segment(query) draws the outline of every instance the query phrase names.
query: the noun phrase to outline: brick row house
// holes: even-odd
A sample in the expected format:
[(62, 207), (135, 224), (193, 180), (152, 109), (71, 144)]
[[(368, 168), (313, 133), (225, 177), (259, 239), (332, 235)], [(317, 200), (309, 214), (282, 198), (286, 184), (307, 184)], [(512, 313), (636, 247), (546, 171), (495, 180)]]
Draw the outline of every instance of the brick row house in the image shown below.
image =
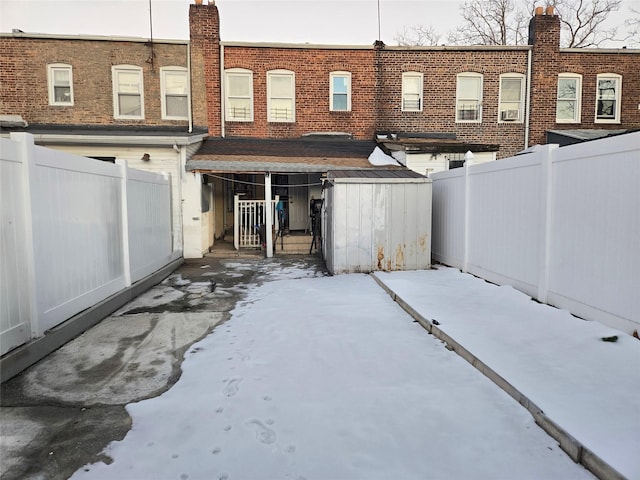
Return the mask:
[[(427, 174), (473, 162), (500, 160), (547, 141), (563, 144), (640, 128), (640, 49), (560, 49), (560, 19), (550, 11), (537, 10), (531, 21), (529, 46), (467, 46), (391, 47), (378, 40), (369, 46), (320, 45), (224, 42), (220, 38), (220, 17), (214, 1), (189, 6), (190, 42), (41, 37), (19, 33), (2, 35), (2, 100), (0, 116), (23, 118), (29, 125), (22, 128), (33, 132), (59, 130), (59, 135), (76, 138), (78, 131), (90, 130), (73, 152), (89, 156), (127, 158), (135, 167), (169, 169), (176, 180), (175, 213), (184, 241), (185, 257), (197, 257), (237, 225), (234, 198), (259, 199), (279, 195), (286, 207), (286, 227), (292, 231), (309, 229), (309, 203), (321, 195), (321, 179), (328, 170), (406, 168)], [(67, 149), (74, 145), (44, 134), (35, 138), (38, 144)], [(132, 117), (122, 118), (117, 109), (120, 92), (123, 106), (144, 104), (144, 115), (139, 107)], [(72, 86), (73, 104), (57, 105), (55, 90), (71, 93), (64, 79)], [(150, 151), (153, 145), (125, 141), (128, 137), (156, 138), (159, 150)], [(181, 80), (162, 80), (170, 72), (189, 77), (188, 88), (180, 90)], [(94, 140), (111, 136), (123, 140), (104, 146)], [(179, 118), (168, 115), (167, 108), (182, 108)], [(135, 99), (136, 90), (144, 87), (144, 101)], [(146, 152), (152, 160), (143, 161)]]

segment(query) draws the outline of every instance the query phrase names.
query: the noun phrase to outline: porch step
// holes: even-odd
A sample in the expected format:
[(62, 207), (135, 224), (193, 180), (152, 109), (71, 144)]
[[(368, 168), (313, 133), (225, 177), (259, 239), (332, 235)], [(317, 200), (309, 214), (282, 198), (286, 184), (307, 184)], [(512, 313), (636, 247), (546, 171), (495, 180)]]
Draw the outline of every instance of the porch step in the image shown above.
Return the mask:
[[(302, 234), (298, 235), (285, 235), (282, 237), (278, 237), (274, 238), (274, 252), (276, 255), (281, 254), (301, 254), (308, 255), (313, 238), (310, 234)], [(317, 253), (318, 249), (315, 245), (311, 253)], [(319, 239), (317, 239), (317, 243), (319, 243)]]

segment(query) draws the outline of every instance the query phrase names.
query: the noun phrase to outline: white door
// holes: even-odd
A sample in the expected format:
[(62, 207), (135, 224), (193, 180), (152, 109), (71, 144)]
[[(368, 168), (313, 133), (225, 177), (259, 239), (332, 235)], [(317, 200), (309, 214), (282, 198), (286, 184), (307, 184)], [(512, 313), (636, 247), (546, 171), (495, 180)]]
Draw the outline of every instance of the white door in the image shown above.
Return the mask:
[[(305, 230), (308, 225), (309, 214), (308, 191), (308, 186), (290, 186), (288, 189), (288, 195), (289, 203), (288, 207), (289, 225), (289, 230)], [(301, 175), (288, 175), (288, 185), (306, 185), (308, 182), (307, 174)]]

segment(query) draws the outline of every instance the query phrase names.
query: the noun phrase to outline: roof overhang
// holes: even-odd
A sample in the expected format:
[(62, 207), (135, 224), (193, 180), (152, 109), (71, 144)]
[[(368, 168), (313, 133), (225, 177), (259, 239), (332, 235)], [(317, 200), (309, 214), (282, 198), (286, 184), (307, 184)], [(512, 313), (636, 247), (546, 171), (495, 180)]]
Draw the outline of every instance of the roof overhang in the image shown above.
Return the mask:
[(208, 137), (207, 133), (201, 130), (190, 132), (185, 130), (154, 128), (136, 129), (91, 128), (70, 126), (57, 126), (53, 127), (33, 125), (23, 128), (2, 128), (0, 135), (7, 138), (11, 132), (24, 132), (33, 135), (35, 144), (56, 145), (105, 145), (128, 146), (189, 146), (203, 141)]
[[(371, 164), (368, 159), (377, 145), (373, 141), (338, 138), (334, 135), (321, 138), (317, 136), (291, 139), (224, 138), (210, 138), (205, 141), (200, 149), (186, 164), (186, 170), (191, 171), (218, 173), (323, 173), (329, 170), (347, 170), (382, 169)], [(399, 165), (388, 168), (403, 169)]]

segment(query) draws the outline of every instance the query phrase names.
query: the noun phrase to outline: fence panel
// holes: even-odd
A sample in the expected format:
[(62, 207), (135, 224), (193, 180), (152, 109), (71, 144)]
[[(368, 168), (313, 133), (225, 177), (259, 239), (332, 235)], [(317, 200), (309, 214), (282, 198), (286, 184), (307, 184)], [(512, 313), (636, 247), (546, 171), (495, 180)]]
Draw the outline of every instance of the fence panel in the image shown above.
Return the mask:
[(0, 355), (27, 341), (31, 337), (30, 314), (30, 294), (31, 288), (28, 276), (29, 269), (23, 263), (28, 257), (28, 246), (30, 242), (27, 233), (28, 224), (30, 220), (24, 183), (24, 171), (26, 167), (20, 158), (18, 144), (6, 139), (0, 139), (0, 227)]
[(172, 250), (171, 195), (171, 185), (168, 176), (147, 172), (127, 169), (127, 202), (129, 254), (130, 259), (131, 281), (134, 282), (157, 270), (170, 261)]
[(36, 146), (31, 135), (11, 133), (11, 140), (2, 139), (0, 165), (1, 234), (0, 253), (0, 350), (3, 354), (107, 298), (179, 257), (180, 252), (172, 252), (171, 209), (170, 181), (160, 175), (128, 169), (125, 164), (115, 165)]
[(464, 169), (460, 168), (433, 175), (432, 222), (432, 255), (434, 260), (458, 268), (463, 268), (464, 261), (465, 219), (465, 174)]
[(610, 324), (623, 329), (629, 323), (620, 319), (633, 320), (638, 328), (640, 322), (640, 133), (559, 149), (553, 161), (552, 168), (554, 181), (552, 206), (551, 255), (548, 302), (580, 315), (593, 318), (606, 318)]
[(541, 160), (539, 155), (533, 154), (511, 159), (507, 162), (495, 162), (469, 166), (468, 205), (468, 258), (467, 271), (497, 283), (508, 283), (531, 295), (537, 295), (539, 243), (541, 196)]
[(40, 147), (35, 145), (31, 186), (33, 219), (36, 290), (39, 318), (36, 334), (41, 335), (48, 329), (60, 323), (74, 314), (115, 293), (126, 286), (124, 267), (124, 248), (122, 242), (122, 175), (119, 166)]
[(579, 316), (595, 320), (629, 332), (640, 327), (640, 208), (640, 132), (559, 148), (551, 145), (543, 146), (533, 153), (487, 164), (470, 166), (457, 172), (443, 172), (433, 176), (433, 254), (435, 260), (460, 268), (497, 283), (511, 285), (547, 303), (566, 309)]

